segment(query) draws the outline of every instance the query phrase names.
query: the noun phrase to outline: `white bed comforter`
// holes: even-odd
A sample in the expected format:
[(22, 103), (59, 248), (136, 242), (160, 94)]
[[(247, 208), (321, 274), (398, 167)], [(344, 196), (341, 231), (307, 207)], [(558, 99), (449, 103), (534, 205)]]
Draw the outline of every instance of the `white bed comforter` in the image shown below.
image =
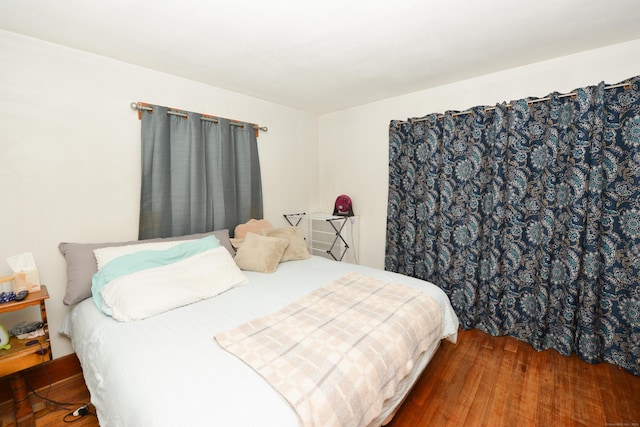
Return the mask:
[[(456, 341), (458, 321), (446, 296), (438, 287), (416, 279), (376, 269), (331, 261), (317, 256), (307, 260), (282, 263), (274, 274), (244, 272), (251, 283), (230, 290), (215, 297), (182, 307), (136, 322), (121, 323), (101, 313), (90, 298), (73, 307), (66, 318), (61, 331), (71, 337), (73, 346), (81, 362), (92, 402), (96, 406), (101, 427), (120, 426), (142, 427), (185, 426), (299, 426), (298, 417), (282, 397), (261, 377), (241, 361), (217, 345), (213, 336), (255, 318), (269, 314), (312, 291), (328, 284), (350, 271), (355, 271), (383, 281), (399, 283), (420, 289), (436, 300), (442, 308), (443, 323), (441, 337)], [(425, 365), (437, 347), (437, 341), (419, 366)], [(408, 379), (405, 390), (417, 379), (418, 371)], [(393, 404), (380, 418), (379, 423), (393, 410)]]

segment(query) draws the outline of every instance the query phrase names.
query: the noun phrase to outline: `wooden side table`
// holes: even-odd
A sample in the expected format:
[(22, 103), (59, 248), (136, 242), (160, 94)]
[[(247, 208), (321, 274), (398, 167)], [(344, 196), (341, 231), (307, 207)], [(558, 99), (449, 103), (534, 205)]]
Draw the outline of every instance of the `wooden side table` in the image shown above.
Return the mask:
[[(47, 362), (52, 359), (49, 337), (45, 300), (50, 297), (44, 284), (39, 292), (30, 292), (24, 300), (0, 304), (0, 314), (25, 309), (32, 306), (39, 306), (41, 319), (44, 326), (45, 335), (37, 338), (20, 340), (15, 337), (10, 338), (11, 349), (0, 350), (0, 377), (10, 375), (9, 379), (14, 398), (16, 414), (16, 425), (20, 427), (25, 426), (35, 426), (35, 417), (30, 402), (24, 376), (22, 370)], [(37, 339), (37, 343), (27, 344)]]

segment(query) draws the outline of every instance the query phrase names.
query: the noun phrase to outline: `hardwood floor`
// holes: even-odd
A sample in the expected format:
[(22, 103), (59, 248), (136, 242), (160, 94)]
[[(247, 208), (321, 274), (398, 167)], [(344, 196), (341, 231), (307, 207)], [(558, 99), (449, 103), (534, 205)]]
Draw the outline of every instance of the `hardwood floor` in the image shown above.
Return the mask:
[[(509, 337), (492, 337), (477, 330), (461, 331), (456, 346), (445, 340), (392, 422), (389, 427), (450, 426), (640, 426), (640, 378), (609, 364), (590, 365), (575, 356), (565, 357), (552, 350), (537, 352), (529, 345)], [(83, 403), (90, 399), (81, 374), (77, 374), (54, 384), (48, 392), (48, 397), (55, 401)], [(79, 405), (56, 411), (52, 405), (48, 409), (41, 399), (31, 396), (33, 406), (37, 414), (36, 427), (52, 427), (65, 425), (63, 417)], [(0, 404), (0, 427), (15, 426), (11, 402)], [(72, 424), (79, 427), (98, 427), (98, 422), (95, 416), (85, 416)], [(39, 392), (46, 393), (47, 387)]]
[(538, 352), (529, 345), (510, 337), (492, 337), (478, 330), (461, 331), (456, 346), (445, 340), (389, 427), (443, 426), (640, 426), (640, 378), (612, 365), (604, 363), (592, 365), (582, 361), (577, 356), (565, 357), (553, 350)]

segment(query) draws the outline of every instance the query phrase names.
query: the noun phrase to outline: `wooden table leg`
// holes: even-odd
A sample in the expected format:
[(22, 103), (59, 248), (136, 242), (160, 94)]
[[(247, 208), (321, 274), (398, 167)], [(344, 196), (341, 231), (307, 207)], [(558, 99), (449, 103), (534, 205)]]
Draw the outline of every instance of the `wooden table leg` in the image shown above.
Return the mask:
[(13, 394), (15, 407), (16, 427), (35, 427), (35, 419), (28, 393), (24, 376), (22, 372), (18, 372), (9, 377), (10, 384)]

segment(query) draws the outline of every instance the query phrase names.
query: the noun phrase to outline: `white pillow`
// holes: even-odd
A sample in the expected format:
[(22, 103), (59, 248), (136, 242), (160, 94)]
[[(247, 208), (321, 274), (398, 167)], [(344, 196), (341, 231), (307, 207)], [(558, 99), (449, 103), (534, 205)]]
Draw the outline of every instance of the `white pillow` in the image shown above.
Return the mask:
[(186, 242), (186, 240), (178, 240), (174, 241), (168, 241), (144, 243), (125, 246), (120, 246), (100, 248), (93, 251), (95, 256), (98, 270), (99, 270), (105, 265), (114, 259), (121, 256), (135, 253), (140, 251), (149, 250), (165, 250), (182, 243)]
[(234, 287), (249, 283), (248, 279), (236, 265), (226, 248), (219, 246), (175, 262), (122, 275), (108, 282), (99, 292), (103, 300), (101, 308), (103, 312), (120, 321), (130, 321), (141, 320), (189, 304), (218, 295)]

